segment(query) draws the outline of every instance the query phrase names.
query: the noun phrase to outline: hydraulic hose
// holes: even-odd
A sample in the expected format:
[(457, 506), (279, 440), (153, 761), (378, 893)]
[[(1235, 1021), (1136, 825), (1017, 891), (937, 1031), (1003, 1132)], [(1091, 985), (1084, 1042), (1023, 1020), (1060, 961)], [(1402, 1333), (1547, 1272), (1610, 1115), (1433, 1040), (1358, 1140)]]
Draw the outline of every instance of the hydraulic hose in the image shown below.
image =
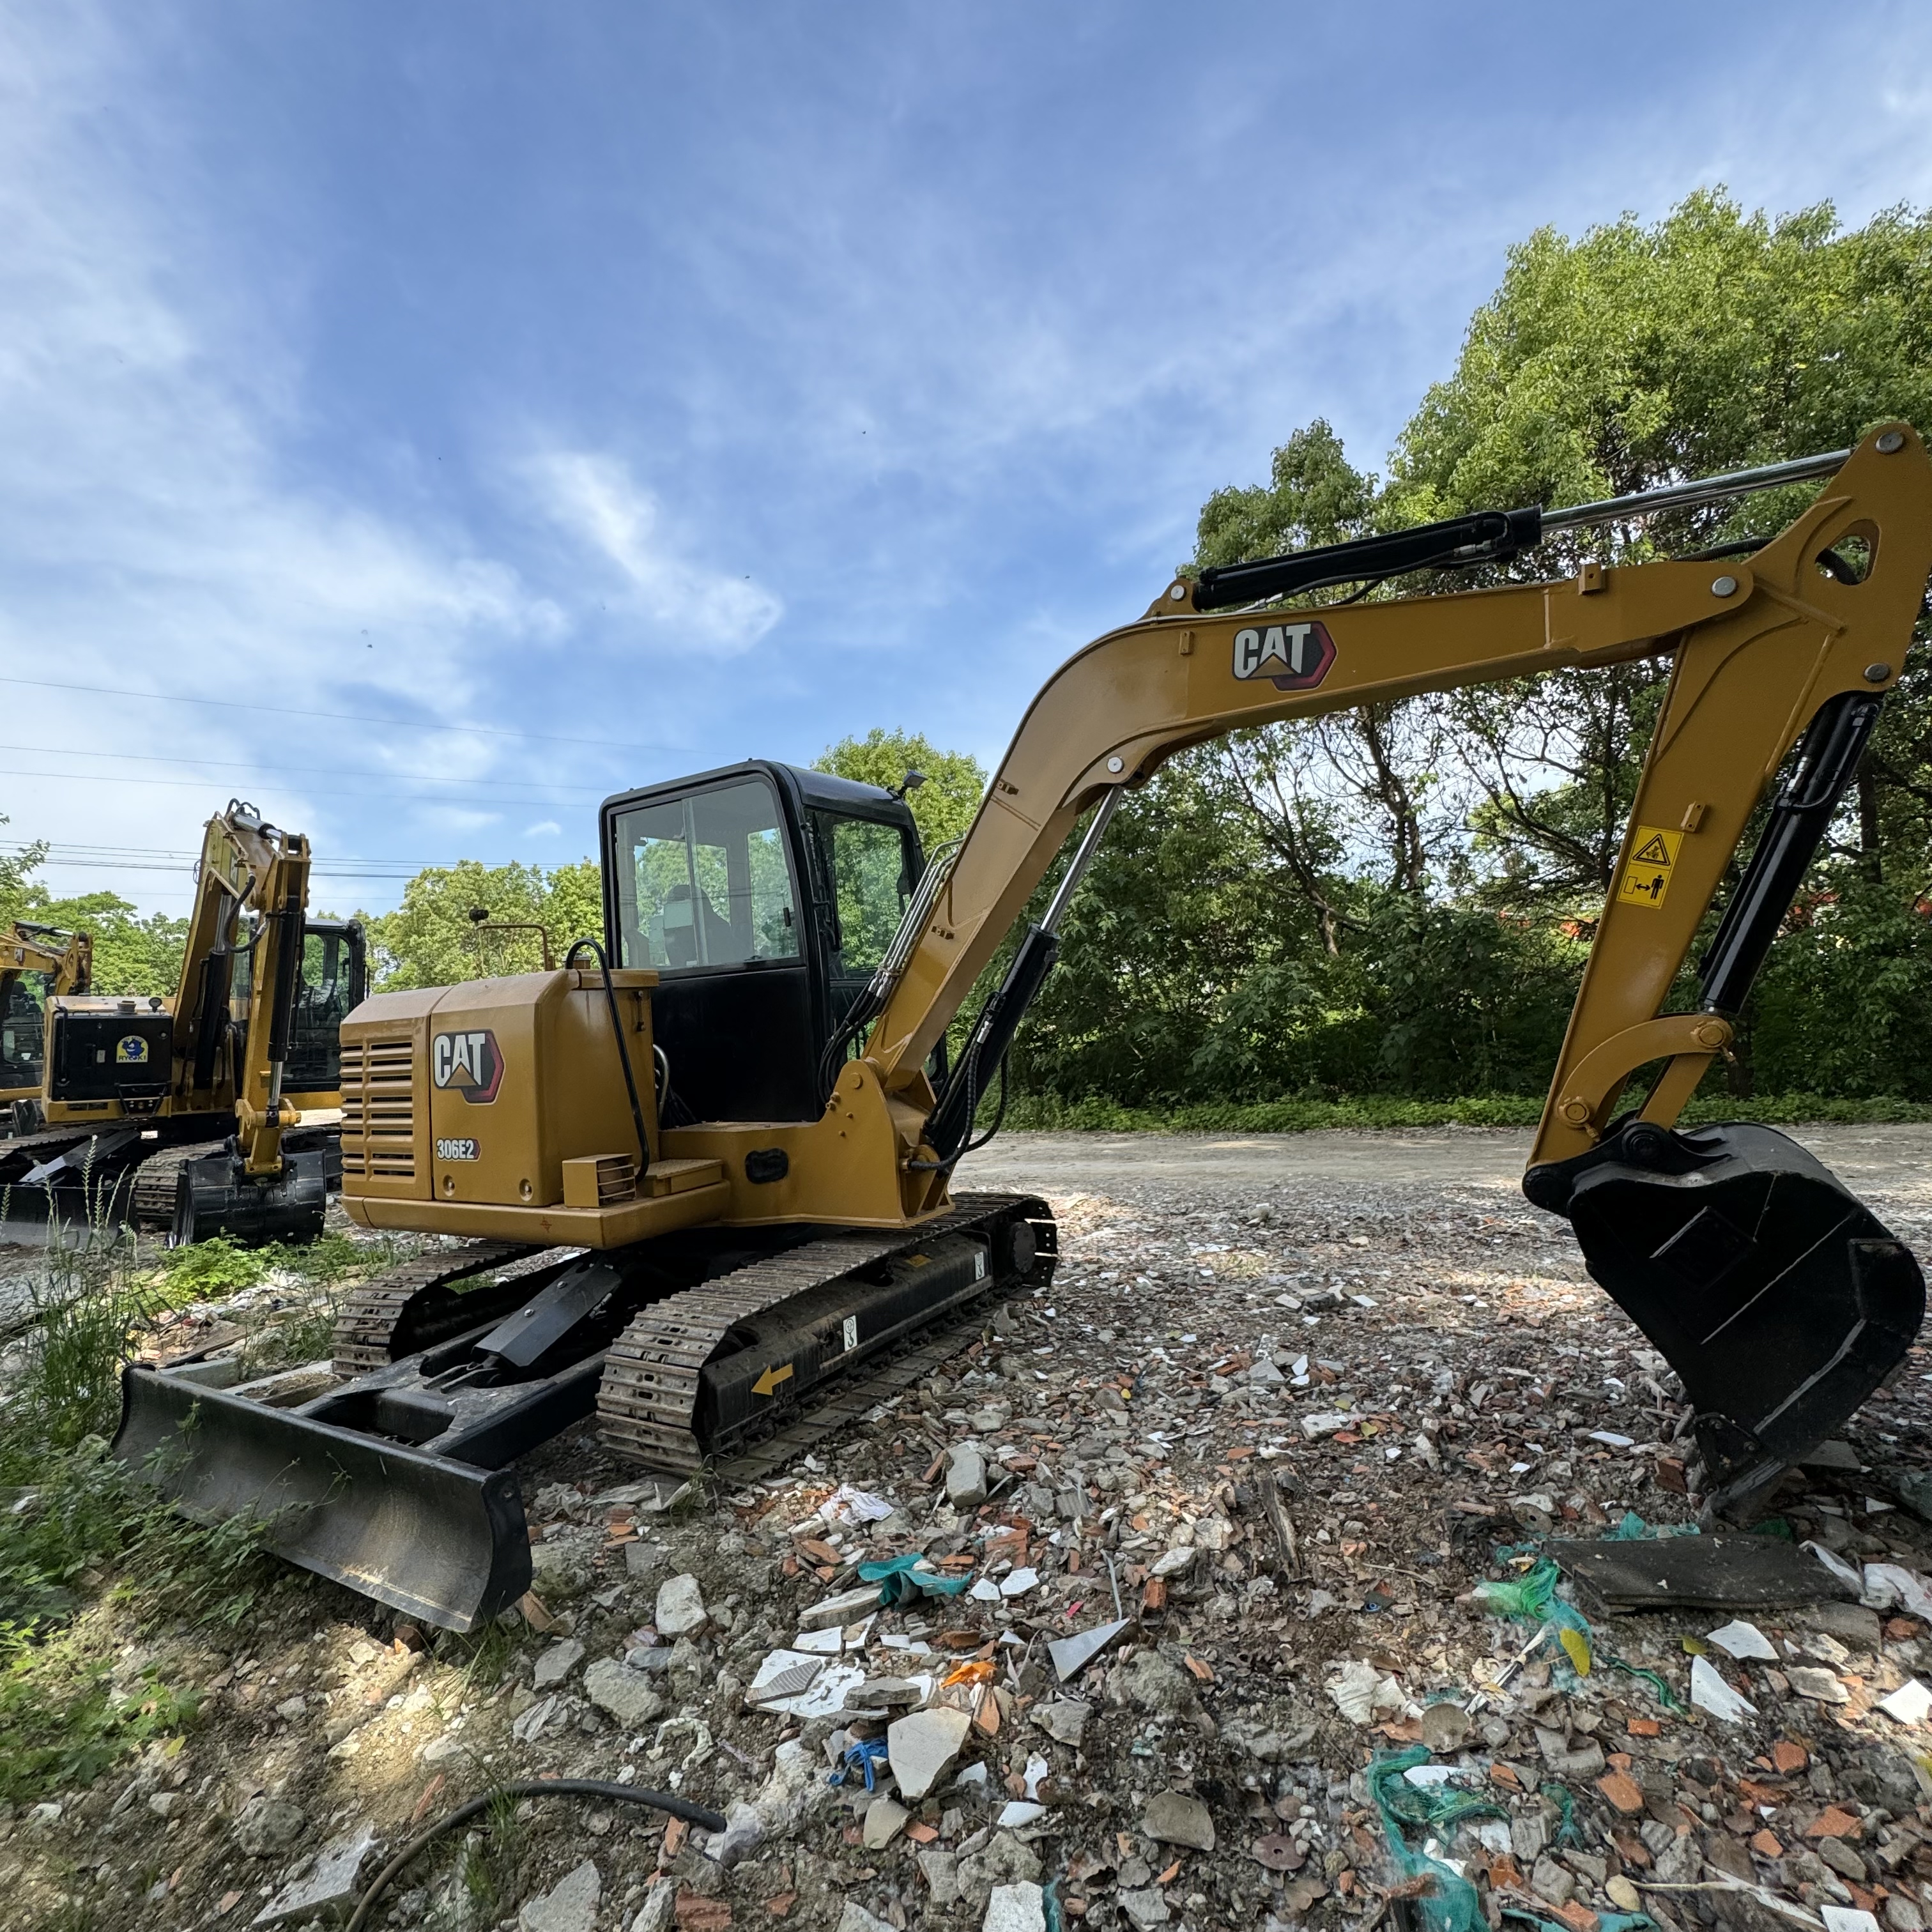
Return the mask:
[(358, 1900), (344, 1932), (362, 1932), (376, 1904), (396, 1876), (431, 1842), (486, 1810), (499, 1801), (557, 1796), (594, 1798), (631, 1803), (659, 1810), (712, 1832), (724, 1830), (728, 1822), (722, 1815), (675, 1796), (613, 1781), (578, 1779), (548, 1779), (512, 1783), (484, 1794), (434, 1822), (407, 1843), (381, 1868)]
[(604, 989), (640, 1152), (638, 1178), (640, 1182), (650, 1168), (648, 1136), (625, 1034), (615, 996), (610, 970), (604, 950), (598, 941), (585, 936), (573, 942), (566, 955), (563, 969), (568, 970), (580, 949), (588, 948), (595, 955), (600, 968)]

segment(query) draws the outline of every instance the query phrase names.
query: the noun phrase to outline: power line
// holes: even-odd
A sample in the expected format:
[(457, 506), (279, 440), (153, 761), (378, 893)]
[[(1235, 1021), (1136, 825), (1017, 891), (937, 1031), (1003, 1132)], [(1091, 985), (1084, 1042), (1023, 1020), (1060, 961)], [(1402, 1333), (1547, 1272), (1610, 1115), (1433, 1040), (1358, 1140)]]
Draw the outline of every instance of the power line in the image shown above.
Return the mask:
[(408, 730), (485, 735), (541, 742), (590, 746), (625, 751), (677, 752), (682, 748), (657, 743), (639, 743), (513, 730), (500, 728), (432, 723), (428, 721), (358, 714), (343, 714), (254, 704), (234, 700), (193, 697), (47, 680), (0, 676), (0, 684), (136, 698), (150, 702), (163, 702), (245, 710), (269, 715), (386, 725)]
[[(198, 850), (170, 850), (160, 848), (50, 844), (40, 862), (46, 866), (79, 869), (178, 872), (193, 865), (200, 856)], [(446, 859), (420, 860), (362, 858), (345, 856), (311, 860), (311, 872), (314, 876), (346, 878), (409, 880), (425, 868), (453, 869), (460, 862)], [(34, 842), (0, 842), (0, 852), (16, 857), (34, 849)]]
[[(238, 770), (278, 776), (292, 772), (325, 772), (339, 777), (386, 778), (439, 784), (486, 787), (506, 783), (529, 783), (525, 781), (455, 778), (424, 772), (321, 766), (264, 765), (254, 763), (102, 750), (94, 748), (61, 748), (44, 745), (0, 743), (0, 751), (127, 761), (158, 762), (194, 766), (214, 770)], [(566, 786), (556, 788), (558, 792), (602, 797), (608, 788)]]
[[(0, 766), (0, 776), (97, 786), (135, 785), (152, 788), (206, 790), (206, 781), (159, 778), (67, 772), (36, 771)], [(373, 801), (475, 805), (487, 802), (484, 800), (464, 801), (446, 795), (373, 792), (360, 788), (318, 788), (304, 784), (296, 788), (307, 797), (358, 798)], [(498, 791), (490, 795), (504, 804), (538, 806), (560, 802), (555, 794), (521, 797)], [(602, 796), (601, 790), (590, 795)]]

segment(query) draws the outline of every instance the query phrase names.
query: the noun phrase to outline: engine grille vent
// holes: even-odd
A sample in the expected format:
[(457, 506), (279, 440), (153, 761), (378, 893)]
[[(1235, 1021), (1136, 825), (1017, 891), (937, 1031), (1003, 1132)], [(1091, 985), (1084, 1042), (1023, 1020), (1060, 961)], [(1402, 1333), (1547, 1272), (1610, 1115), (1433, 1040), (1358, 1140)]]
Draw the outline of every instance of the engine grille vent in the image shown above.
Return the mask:
[(340, 1083), (343, 1107), (342, 1149), (344, 1174), (406, 1181), (415, 1178), (414, 1068), (412, 1042), (406, 1039), (344, 1043)]

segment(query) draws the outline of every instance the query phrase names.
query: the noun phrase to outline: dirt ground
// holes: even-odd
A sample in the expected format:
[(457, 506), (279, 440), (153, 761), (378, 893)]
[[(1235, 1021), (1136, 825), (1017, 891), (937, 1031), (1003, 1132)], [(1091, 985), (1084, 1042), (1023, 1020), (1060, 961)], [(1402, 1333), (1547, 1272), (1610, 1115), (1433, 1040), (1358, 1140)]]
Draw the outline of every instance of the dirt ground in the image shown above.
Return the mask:
[[(1769, 1505), (1790, 1538), (1829, 1552), (1864, 1600), (1836, 1600), (1822, 1562), (1816, 1601), (1774, 1610), (1606, 1615), (1586, 1600), (1511, 1620), (1465, 1598), (1479, 1584), (1535, 1583), (1539, 1539), (1694, 1524), (1682, 1408), (1662, 1361), (1585, 1274), (1568, 1229), (1516, 1191), (1526, 1136), (1448, 1131), (1218, 1138), (1010, 1135), (976, 1160), (963, 1186), (1045, 1192), (1061, 1222), (1063, 1260), (1051, 1288), (964, 1331), (950, 1363), (782, 1474), (746, 1490), (672, 1498), (576, 1432), (522, 1472), (537, 1572), (534, 1600), (478, 1642), (418, 1632), (346, 1591), (289, 1572), (241, 1630), (131, 1630), (116, 1670), (130, 1683), (150, 1664), (207, 1694), (186, 1736), (0, 1823), (0, 1924), (166, 1928), (328, 1923), (317, 1858), (367, 1878), (420, 1822), (512, 1777), (591, 1777), (676, 1791), (730, 1817), (715, 1838), (632, 1805), (541, 1799), (445, 1839), (402, 1874), (374, 1922), (458, 1932), (664, 1932), (666, 1927), (1213, 1928), (1504, 1923), (1616, 1928), (1640, 1903), (1659, 1925), (1921, 1927), (1932, 1910), (1932, 1731), (1904, 1687), (1932, 1676), (1932, 1532), (1900, 1495), (1931, 1462), (1924, 1351), (1852, 1422), (1835, 1467), (1794, 1473)], [(1872, 1126), (1800, 1132), (1920, 1254), (1932, 1258), (1932, 1129)], [(924, 1556), (903, 1602), (818, 1611), (858, 1585), (860, 1562)], [(1049, 1645), (1122, 1624), (1063, 1680)], [(788, 1669), (791, 1708), (754, 1688)]]

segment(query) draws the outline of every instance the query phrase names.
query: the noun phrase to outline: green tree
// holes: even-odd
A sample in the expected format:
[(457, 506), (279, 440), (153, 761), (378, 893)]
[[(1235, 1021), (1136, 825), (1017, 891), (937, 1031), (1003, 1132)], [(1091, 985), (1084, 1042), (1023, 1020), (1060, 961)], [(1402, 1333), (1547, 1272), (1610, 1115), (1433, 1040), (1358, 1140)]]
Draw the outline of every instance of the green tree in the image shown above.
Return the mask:
[[(1557, 1041), (1633, 799), (1668, 668), (1650, 662), (1487, 687), (1248, 733), (1186, 755), (1124, 809), (1070, 924), (1064, 964), (1024, 1039), (1025, 1080), (1066, 1096), (1203, 1100), (1313, 1088), (1439, 1094), (1540, 1085)], [(1578, 502), (1846, 444), (1886, 416), (1932, 425), (1932, 217), (1899, 208), (1846, 230), (1828, 206), (1772, 219), (1710, 190), (1648, 224), (1628, 215), (1572, 239), (1543, 229), (1511, 251), (1497, 292), (1474, 314), (1454, 369), (1425, 394), (1379, 475), (1355, 465), (1327, 422), (1295, 430), (1275, 453), (1266, 482), (1216, 490), (1201, 510), (1195, 560), (1203, 566), (1276, 554), (1476, 509)], [(1777, 1088), (1932, 1094), (1919, 1018), (1932, 1006), (1932, 662), (1922, 644), (1909, 657), (1852, 801), (1827, 843), (1745, 1021), (1762, 1080)], [(1808, 485), (1562, 537), (1490, 578), (1558, 576), (1587, 556), (1632, 561), (1772, 533), (1810, 499)], [(1410, 593), (1483, 580), (1423, 576), (1369, 594)], [(1270, 916), (1285, 899), (1308, 916)]]
[(988, 781), (984, 768), (969, 754), (941, 751), (922, 734), (874, 728), (862, 739), (848, 736), (827, 748), (817, 762), (817, 768), (838, 776), (885, 788), (898, 788), (909, 770), (923, 772), (926, 781), (906, 796), (925, 850), (963, 835), (977, 810)]
[[(0, 907), (26, 894), (31, 875), (45, 860), (48, 848), (44, 841), (28, 844), (16, 854), (0, 853)], [(0, 828), (10, 822), (5, 814), (0, 814)]]
[(493, 868), (468, 860), (449, 867), (428, 868), (410, 880), (398, 910), (369, 920), (373, 979), (379, 991), (396, 991), (540, 969), (542, 947), (536, 934), (478, 932), (470, 916), (473, 908), (486, 908), (495, 921), (540, 925), (559, 963), (571, 941), (580, 936), (601, 938), (603, 928), (600, 875), (596, 861), (587, 859), (548, 872), (541, 867), (513, 863)]
[(188, 922), (159, 914), (142, 916), (132, 903), (110, 892), (58, 897), (35, 874), (46, 859), (45, 844), (35, 844), (14, 856), (0, 856), (0, 926), (19, 919), (93, 935), (93, 991), (106, 995), (172, 994), (178, 984)]

